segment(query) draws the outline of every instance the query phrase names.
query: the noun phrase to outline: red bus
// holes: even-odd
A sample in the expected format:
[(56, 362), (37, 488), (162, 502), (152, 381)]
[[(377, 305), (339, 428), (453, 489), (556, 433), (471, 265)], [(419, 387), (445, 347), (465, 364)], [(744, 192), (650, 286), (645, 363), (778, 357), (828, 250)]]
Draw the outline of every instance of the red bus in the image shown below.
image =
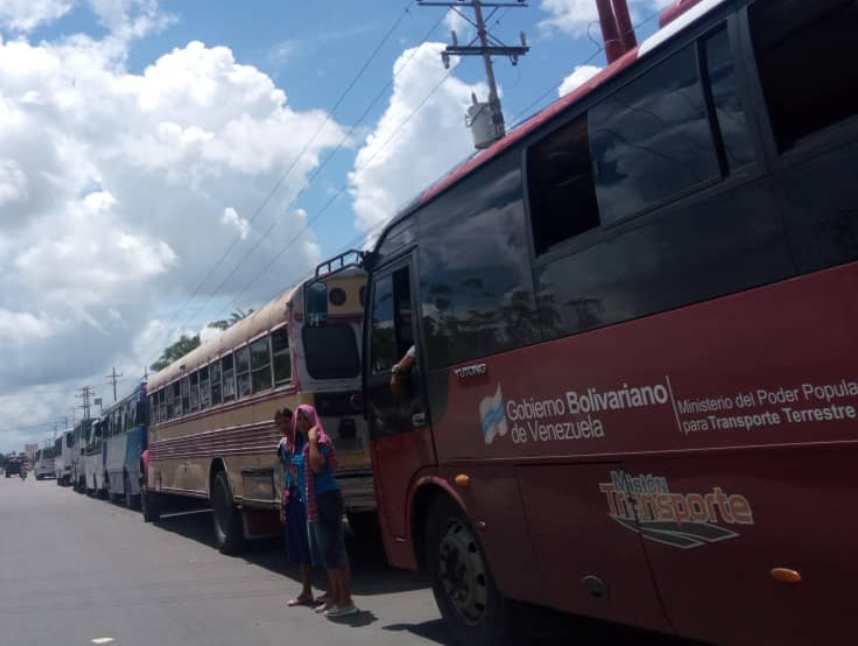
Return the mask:
[[(715, 643), (762, 644), (842, 643), (858, 607), (847, 585), (858, 568), (850, 558), (858, 525), (851, 510), (858, 483), (850, 474), (858, 455), (858, 70), (854, 62), (858, 7), (853, 0), (684, 0), (665, 14), (661, 30), (639, 46), (632, 43), (608, 69), (445, 177), (389, 223), (364, 263), (370, 274), (364, 360), (364, 382), (379, 512), (388, 560), (395, 566), (429, 571), (438, 603), (457, 644), (502, 644), (510, 599)], [(400, 360), (412, 347), (417, 361), (406, 378)]]

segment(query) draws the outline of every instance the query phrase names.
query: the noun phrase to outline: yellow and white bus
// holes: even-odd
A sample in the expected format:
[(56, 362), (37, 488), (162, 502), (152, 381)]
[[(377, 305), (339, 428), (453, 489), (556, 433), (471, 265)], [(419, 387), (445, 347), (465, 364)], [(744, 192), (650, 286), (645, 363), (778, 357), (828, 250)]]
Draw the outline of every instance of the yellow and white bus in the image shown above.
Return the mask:
[(366, 426), (361, 407), (360, 353), (366, 276), (361, 269), (347, 267), (342, 270), (324, 272), (283, 293), (267, 305), (150, 378), (147, 388), (152, 421), (149, 431), (149, 448), (143, 457), (143, 495), (144, 519), (153, 522), (180, 497), (210, 500), (217, 543), (223, 553), (238, 553), (247, 539), (273, 535), (279, 531), (279, 506), (282, 493), (282, 471), (275, 453), (280, 435), (272, 420), (277, 409), (307, 403), (315, 406), (338, 452), (338, 479), (342, 487), (349, 521), (357, 532), (373, 526), (376, 508)]

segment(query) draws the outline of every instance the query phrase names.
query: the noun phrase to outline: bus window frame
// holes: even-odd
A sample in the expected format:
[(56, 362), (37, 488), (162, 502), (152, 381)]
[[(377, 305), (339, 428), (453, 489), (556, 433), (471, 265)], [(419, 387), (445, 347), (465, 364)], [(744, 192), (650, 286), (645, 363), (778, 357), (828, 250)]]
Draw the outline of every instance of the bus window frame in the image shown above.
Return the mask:
[[(401, 250), (389, 259), (385, 258), (383, 263), (370, 269), (368, 278), (367, 303), (364, 308), (367, 313), (364, 320), (368, 323), (363, 326), (363, 349), (361, 353), (362, 373), (375, 378), (380, 375), (391, 374), (393, 370), (374, 371), (372, 364), (372, 330), (373, 314), (371, 306), (375, 303), (376, 282), (379, 278), (392, 277), (397, 270), (408, 267), (409, 271), (410, 288), (414, 321), (414, 342), (418, 366), (427, 366), (426, 359), (423, 347), (423, 320), (421, 302), (419, 296), (419, 261), (418, 244), (414, 243)], [(419, 212), (406, 216), (410, 218), (419, 216)], [(425, 370), (420, 373), (426, 375)]]
[(737, 10), (731, 18), (734, 23), (736, 40), (730, 40), (734, 50), (737, 45), (742, 49), (741, 58), (737, 58), (737, 65), (741, 60), (742, 66), (740, 78), (743, 89), (749, 98), (753, 100), (754, 116), (757, 121), (757, 128), (765, 150), (766, 164), (770, 171), (784, 170), (799, 166), (820, 155), (829, 153), (850, 144), (858, 131), (858, 115), (816, 131), (783, 152), (779, 150), (763, 87), (750, 19), (750, 5), (762, 0), (752, 0)]
[[(292, 385), (294, 378), (294, 358), (292, 354), (292, 344), (290, 334), (289, 322), (286, 321), (272, 328), (269, 333), (270, 339), (269, 343), (271, 359), (271, 368), (273, 389), (287, 387)], [(277, 381), (274, 367), (275, 355), (273, 347), (273, 335), (281, 331), (286, 331), (287, 348), (279, 352), (289, 355), (289, 377), (285, 380)]]
[[(273, 367), (272, 349), (270, 337), (270, 331), (265, 330), (246, 342), (245, 344), (248, 349), (248, 354), (250, 381), (251, 390), (249, 396), (255, 395), (259, 393), (270, 391), (274, 388)], [(254, 386), (254, 372), (258, 369), (254, 368), (252, 345), (264, 339), (267, 340), (268, 368), (270, 383), (268, 387), (263, 389), (257, 390)]]
[[(688, 28), (679, 36), (645, 56), (646, 62), (631, 73), (621, 72), (618, 77), (611, 78), (579, 101), (561, 117), (554, 120), (549, 128), (537, 128), (522, 141), (519, 153), (522, 178), (522, 193), (528, 231), (528, 242), (534, 285), (538, 270), (559, 260), (628, 233), (651, 222), (651, 218), (674, 217), (677, 210), (692, 210), (696, 202), (709, 200), (718, 193), (732, 191), (745, 184), (756, 181), (770, 174), (771, 164), (777, 157), (761, 87), (758, 81), (749, 80), (747, 64), (748, 47), (752, 47), (747, 19), (747, 5), (737, 14), (732, 8), (722, 6), (709, 17)], [(606, 224), (601, 218), (598, 226), (558, 243), (542, 254), (536, 254), (527, 155), (530, 148), (587, 113), (597, 104), (636, 80), (669, 58), (687, 47), (693, 47), (710, 127), (718, 128), (717, 117), (710, 105), (711, 89), (704, 84), (708, 81), (704, 68), (705, 59), (701, 54), (705, 39), (725, 27), (736, 70), (737, 92), (745, 110), (755, 155), (754, 161), (714, 179), (696, 185), (624, 218)], [(723, 162), (713, 133), (712, 142), (717, 152), (720, 166)], [(764, 117), (765, 129), (757, 122)]]

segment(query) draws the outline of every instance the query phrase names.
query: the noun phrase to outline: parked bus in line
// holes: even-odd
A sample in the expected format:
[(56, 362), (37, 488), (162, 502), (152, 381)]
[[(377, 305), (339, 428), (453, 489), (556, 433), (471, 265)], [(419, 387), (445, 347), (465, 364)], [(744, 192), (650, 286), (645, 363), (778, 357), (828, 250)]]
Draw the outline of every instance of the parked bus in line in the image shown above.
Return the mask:
[(85, 469), (86, 491), (88, 495), (99, 497), (105, 497), (107, 493), (106, 466), (106, 433), (108, 428), (107, 419), (103, 416), (93, 419), (88, 444), (84, 450), (85, 456)]
[(90, 438), (92, 423), (92, 419), (86, 419), (76, 423), (73, 430), (71, 438), (70, 477), (74, 490), (80, 493), (86, 493), (86, 481), (85, 472), (86, 458), (85, 451), (88, 445)]
[(276, 410), (304, 403), (314, 404), (335, 445), (338, 459), (337, 477), (342, 487), (349, 522), (362, 529), (376, 520), (367, 432), (358, 397), (361, 388), (359, 339), (362, 335), (364, 272), (352, 269), (329, 279), (310, 280), (280, 295), (272, 302), (150, 378), (147, 388), (150, 406), (149, 450), (145, 453), (144, 520), (155, 520), (172, 497), (185, 496), (211, 501), (217, 545), (225, 553), (239, 552), (245, 539), (279, 533), (278, 511), (282, 493), (282, 476), (275, 449), (281, 436), (272, 421)]
[[(852, 0), (680, 0), (664, 14), (661, 29), (638, 47), (628, 32), (610, 42), (620, 54), (605, 70), (455, 170), (388, 224), (362, 266), (370, 272), (363, 381), (384, 546), (391, 564), (430, 572), (438, 604), (456, 643), (472, 646), (507, 643), (511, 599), (718, 644), (833, 644), (848, 639), (858, 604), (848, 585), (858, 570), (853, 560), (856, 441), (858, 437), (858, 179), (858, 68), (853, 64), (858, 5)], [(628, 17), (613, 15), (602, 1), (603, 31), (616, 37)]]
[(55, 477), (55, 460), (52, 446), (50, 447), (45, 447), (36, 451), (33, 470), (36, 480), (41, 480)]
[(135, 508), (139, 502), (140, 488), (142, 473), (140, 465), (143, 452), (146, 448), (146, 439), (148, 410), (145, 383), (141, 383), (128, 395), (104, 411), (103, 417), (105, 426), (104, 439), (104, 484), (111, 501), (122, 499), (128, 508)]
[(55, 460), (55, 467), (57, 484), (61, 486), (68, 486), (73, 483), (72, 472), (72, 454), (74, 442), (74, 428), (65, 430), (59, 437), (60, 446), (59, 451)]
[(64, 433), (60, 433), (53, 443), (54, 465), (54, 477), (58, 486), (62, 486), (62, 482), (61, 480), (64, 468), (63, 461), (63, 455)]

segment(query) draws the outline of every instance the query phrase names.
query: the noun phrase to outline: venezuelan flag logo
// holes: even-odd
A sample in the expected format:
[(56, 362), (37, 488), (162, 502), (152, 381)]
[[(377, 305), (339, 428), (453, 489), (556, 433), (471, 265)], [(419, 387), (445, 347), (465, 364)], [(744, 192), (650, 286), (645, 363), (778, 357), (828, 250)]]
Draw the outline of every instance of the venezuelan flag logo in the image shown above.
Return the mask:
[(482, 399), (479, 408), (483, 438), (486, 445), (490, 445), (496, 437), (501, 437), (507, 434), (508, 430), (507, 421), (504, 409), (504, 403), (501, 385), (499, 383), (495, 395)]

